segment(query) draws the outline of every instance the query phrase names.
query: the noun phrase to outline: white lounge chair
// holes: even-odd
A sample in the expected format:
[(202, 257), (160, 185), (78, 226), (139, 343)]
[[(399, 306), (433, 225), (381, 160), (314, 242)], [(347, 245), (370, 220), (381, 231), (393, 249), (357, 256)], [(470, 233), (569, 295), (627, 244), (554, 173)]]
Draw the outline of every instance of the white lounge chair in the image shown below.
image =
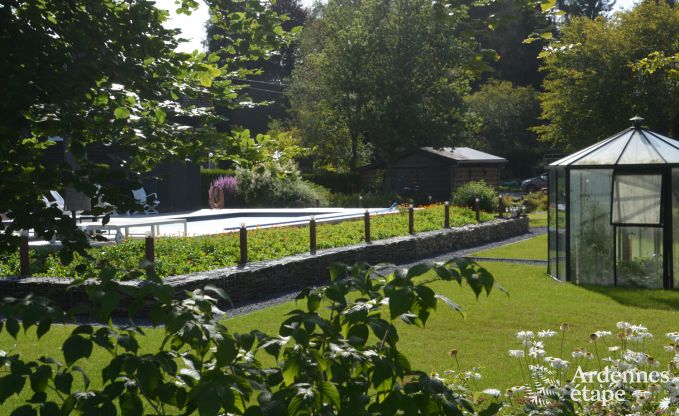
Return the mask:
[(59, 209), (63, 211), (64, 209), (65, 203), (64, 199), (59, 192), (55, 191), (50, 191), (50, 195), (52, 196), (52, 201), (51, 201), (45, 196), (42, 197), (42, 201), (49, 207), (53, 206), (51, 205), (56, 205)]
[(157, 198), (157, 194), (153, 193), (147, 194), (143, 187), (132, 191), (134, 197), (140, 205), (142, 205), (144, 210), (144, 214), (158, 214), (156, 207), (161, 203)]

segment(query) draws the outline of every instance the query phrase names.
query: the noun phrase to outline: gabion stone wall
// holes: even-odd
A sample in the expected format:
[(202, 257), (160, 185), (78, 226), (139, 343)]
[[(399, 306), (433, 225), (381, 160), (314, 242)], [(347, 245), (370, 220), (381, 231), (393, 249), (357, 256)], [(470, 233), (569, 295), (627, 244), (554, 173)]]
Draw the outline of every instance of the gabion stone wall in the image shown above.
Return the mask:
[[(318, 251), (315, 255), (305, 254), (203, 272), (167, 277), (165, 281), (176, 288), (177, 296), (181, 296), (184, 292), (211, 285), (223, 288), (228, 294), (234, 304), (266, 299), (279, 294), (329, 281), (328, 266), (336, 261), (351, 264), (356, 262), (401, 264), (427, 258), (457, 250), (482, 245), (520, 235), (528, 232), (528, 218), (513, 219), (499, 219), (484, 223), (457, 228), (418, 233), (414, 235), (387, 239), (345, 247)], [(48, 297), (65, 309), (86, 301), (83, 287), (69, 287), (73, 279), (60, 278), (30, 277), (0, 279), (0, 297), (10, 296), (18, 298), (30, 293)], [(143, 281), (122, 282), (133, 287), (143, 285)]]

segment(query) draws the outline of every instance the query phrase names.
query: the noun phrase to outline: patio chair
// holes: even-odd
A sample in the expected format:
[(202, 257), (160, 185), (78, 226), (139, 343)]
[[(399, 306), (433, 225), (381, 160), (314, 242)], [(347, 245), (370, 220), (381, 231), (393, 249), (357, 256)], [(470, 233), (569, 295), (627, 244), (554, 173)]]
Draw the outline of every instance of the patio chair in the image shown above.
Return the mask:
[(64, 198), (60, 195), (58, 191), (51, 190), (49, 192), (52, 198), (52, 202), (45, 196), (42, 197), (44, 203), (47, 207), (54, 205), (62, 211), (66, 210), (65, 209), (65, 202)]
[(156, 207), (161, 203), (157, 198), (157, 194), (153, 193), (147, 194), (143, 187), (132, 191), (134, 197), (139, 204), (143, 206), (144, 214), (158, 214)]

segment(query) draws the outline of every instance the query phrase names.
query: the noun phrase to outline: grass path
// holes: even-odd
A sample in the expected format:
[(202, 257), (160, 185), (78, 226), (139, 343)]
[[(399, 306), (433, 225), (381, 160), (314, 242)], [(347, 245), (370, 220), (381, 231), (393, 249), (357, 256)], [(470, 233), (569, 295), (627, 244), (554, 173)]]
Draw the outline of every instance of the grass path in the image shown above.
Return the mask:
[(536, 237), (486, 250), (480, 251), (472, 254), (470, 256), (491, 258), (512, 259), (545, 260), (547, 260), (547, 234), (543, 234)]

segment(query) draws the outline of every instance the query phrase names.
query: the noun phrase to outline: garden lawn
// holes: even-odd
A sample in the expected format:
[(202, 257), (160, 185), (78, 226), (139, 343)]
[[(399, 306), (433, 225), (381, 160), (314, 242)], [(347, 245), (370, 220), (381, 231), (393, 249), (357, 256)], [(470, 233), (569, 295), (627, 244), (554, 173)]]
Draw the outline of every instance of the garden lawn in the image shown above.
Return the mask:
[(529, 227), (548, 227), (548, 216), (547, 212), (534, 212), (528, 214), (529, 220)]
[(547, 260), (547, 235), (543, 234), (536, 237), (482, 251), (471, 254), (471, 256), (490, 258), (523, 259), (534, 260)]
[[(426, 328), (408, 327), (400, 323), (401, 350), (410, 358), (413, 368), (439, 372), (457, 367), (447, 353), (452, 349), (458, 349), (460, 365), (465, 370), (479, 365), (483, 376), (478, 388), (493, 387), (503, 388), (523, 383), (518, 363), (508, 357), (507, 350), (521, 348), (514, 335), (521, 330), (558, 329), (561, 322), (567, 322), (572, 329), (566, 333), (563, 358), (568, 359), (573, 348), (584, 346), (594, 353), (594, 346), (587, 341), (590, 333), (599, 330), (609, 330), (615, 333), (615, 322), (624, 321), (646, 325), (655, 336), (651, 343), (650, 352), (665, 364), (668, 358), (662, 347), (667, 343), (664, 333), (679, 330), (679, 291), (643, 290), (616, 288), (588, 288), (555, 281), (546, 275), (544, 267), (497, 263), (483, 263), (510, 293), (509, 297), (497, 291), (476, 300), (470, 288), (461, 288), (455, 283), (436, 282), (431, 284), (432, 288), (458, 302), (465, 309), (466, 319), (441, 304), (440, 309), (432, 315)], [(29, 357), (44, 355), (60, 357), (59, 347), (74, 326), (57, 325), (39, 342), (20, 333), (18, 342), (3, 332), (0, 336), (0, 349), (11, 352), (20, 352)], [(245, 315), (227, 319), (225, 324), (237, 333), (257, 329), (271, 334), (276, 333), (285, 314), (296, 307), (294, 302), (288, 302)], [(94, 386), (99, 385), (101, 368), (105, 365), (105, 354), (98, 353), (88, 360), (77, 362), (89, 372)], [(161, 330), (147, 329), (148, 338), (142, 340), (142, 349), (160, 344), (162, 334)], [(546, 345), (548, 355), (559, 355), (560, 338), (551, 338)], [(9, 400), (11, 406), (21, 402), (15, 397)], [(267, 354), (260, 354), (265, 363), (270, 363)], [(5, 414), (1, 406), (0, 414)]]
[[(155, 271), (162, 277), (199, 272), (236, 265), (240, 257), (238, 232), (218, 235), (197, 237), (178, 237), (158, 238), (155, 243), (156, 255)], [(54, 252), (34, 251), (31, 256), (32, 260), (31, 269), (34, 276), (96, 277), (98, 265), (108, 264), (118, 270), (128, 270), (136, 268), (144, 257), (144, 240), (127, 240), (121, 244), (89, 249), (92, 260), (77, 256), (69, 266), (63, 266)], [(248, 230), (248, 256), (250, 261), (267, 260), (309, 252), (309, 230), (307, 226), (295, 226)], [(317, 249), (326, 249), (358, 244), (364, 242), (364, 227), (363, 218), (334, 224), (321, 223), (317, 227)], [(373, 240), (408, 235), (408, 210), (402, 210), (398, 213), (371, 217), (371, 234)], [(443, 204), (416, 210), (414, 223), (416, 232), (437, 230), (443, 228), (444, 216)], [(459, 227), (476, 222), (474, 212), (467, 208), (451, 207), (451, 227)], [(19, 273), (18, 253), (6, 259), (0, 258), (0, 276), (13, 276)], [(493, 220), (493, 214), (481, 213), (481, 221)]]
[[(436, 282), (431, 286), (435, 291), (451, 298), (465, 309), (466, 319), (441, 304), (438, 311), (431, 317), (426, 328), (399, 326), (401, 341), (400, 348), (409, 358), (413, 367), (426, 371), (442, 372), (447, 369), (456, 369), (455, 361), (447, 354), (452, 349), (458, 349), (460, 365), (465, 370), (479, 365), (483, 378), (478, 386), (503, 388), (523, 383), (519, 364), (508, 356), (508, 349), (522, 349), (516, 340), (516, 332), (523, 330), (537, 331), (547, 329), (558, 330), (563, 321), (571, 326), (565, 337), (563, 358), (570, 360), (570, 352), (575, 348), (583, 346), (594, 353), (594, 345), (588, 342), (589, 334), (598, 330), (610, 330), (615, 334), (617, 321), (626, 321), (647, 326), (656, 337), (652, 342), (651, 352), (666, 365), (668, 357), (662, 346), (668, 343), (665, 333), (679, 330), (679, 292), (615, 288), (613, 297), (603, 292), (556, 281), (546, 275), (544, 267), (497, 263), (483, 264), (510, 293), (509, 297), (496, 290), (488, 298), (481, 296), (477, 302), (470, 289), (460, 287), (455, 283)], [(237, 331), (255, 327), (267, 332), (275, 332), (282, 315), (295, 306), (292, 302), (229, 319), (227, 325)], [(546, 344), (548, 355), (559, 356), (560, 338), (551, 338)]]

